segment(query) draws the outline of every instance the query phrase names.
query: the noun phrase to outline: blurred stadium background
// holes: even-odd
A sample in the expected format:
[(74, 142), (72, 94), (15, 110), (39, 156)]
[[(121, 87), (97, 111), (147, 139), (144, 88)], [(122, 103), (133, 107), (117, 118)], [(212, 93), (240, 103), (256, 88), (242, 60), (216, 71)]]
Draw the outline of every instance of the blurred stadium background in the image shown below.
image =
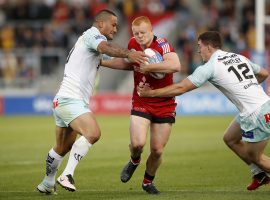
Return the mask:
[[(91, 26), (94, 14), (101, 9), (106, 8), (116, 12), (120, 21), (119, 30), (114, 41), (125, 48), (131, 35), (129, 22), (138, 15), (147, 15), (153, 21), (155, 34), (166, 38), (174, 45), (182, 64), (182, 72), (175, 74), (175, 81), (179, 81), (191, 73), (201, 62), (197, 52), (197, 35), (206, 30), (219, 30), (224, 38), (225, 49), (240, 53), (259, 63), (269, 69), (270, 51), (270, 0), (126, 0), (0, 0), (0, 159), (0, 199), (45, 199), (34, 190), (44, 174), (44, 162), (49, 146), (54, 143), (54, 126), (51, 111), (51, 101), (62, 79), (66, 56), (80, 34)], [(176, 199), (191, 200), (198, 199), (211, 200), (215, 199), (224, 200), (238, 199), (245, 200), (255, 199), (260, 200), (269, 198), (269, 187), (263, 187), (251, 193), (244, 188), (251, 178), (248, 167), (226, 147), (222, 140), (223, 132), (235, 113), (235, 107), (210, 85), (206, 85), (195, 91), (176, 98), (178, 117), (165, 152), (164, 160), (155, 182), (162, 191), (162, 195), (159, 199)], [(129, 120), (128, 115), (105, 115), (110, 114), (129, 113), (133, 79), (132, 73), (101, 68), (96, 87), (96, 93), (91, 102), (93, 111), (102, 115), (97, 116), (102, 132), (102, 139), (90, 152), (88, 158), (81, 162), (76, 175), (76, 186), (80, 191), (71, 194), (58, 187), (59, 195), (48, 199), (150, 199), (147, 194), (142, 193), (140, 185), (145, 166), (143, 163), (134, 175), (133, 180), (123, 185), (119, 180), (119, 174), (129, 154), (128, 149), (129, 136), (128, 131)], [(150, 147), (146, 146), (143, 158), (144, 162)], [(264, 87), (269, 92), (269, 78)], [(59, 171), (63, 170), (65, 163), (63, 163)]]
[[(91, 26), (95, 13), (104, 8), (112, 10), (117, 13), (119, 20), (119, 30), (114, 41), (125, 48), (131, 35), (130, 23), (134, 17), (141, 15), (148, 15), (154, 24), (154, 33), (159, 36), (167, 38), (174, 46), (180, 58), (182, 65), (182, 69), (180, 73), (175, 74), (175, 81), (179, 81), (194, 71), (201, 61), (197, 51), (196, 39), (198, 34), (206, 30), (219, 30), (223, 36), (225, 49), (233, 51), (244, 55), (264, 66), (269, 68), (270, 46), (270, 27), (269, 23), (270, 7), (270, 0), (153, 0), (0, 0), (0, 114), (5, 115), (47, 115), (51, 114), (51, 99), (57, 90), (62, 79), (66, 56), (80, 34)], [(130, 99), (133, 86), (133, 78), (132, 73), (101, 68), (96, 88), (96, 95), (93, 99), (92, 108), (96, 113), (128, 113), (130, 108)], [(177, 114), (218, 114), (225, 115), (235, 113), (235, 107), (210, 85), (207, 85), (195, 92), (176, 99), (179, 104), (177, 108)], [(257, 46), (263, 42), (263, 47)], [(261, 10), (256, 12), (259, 6)], [(268, 92), (267, 83), (265, 87)]]

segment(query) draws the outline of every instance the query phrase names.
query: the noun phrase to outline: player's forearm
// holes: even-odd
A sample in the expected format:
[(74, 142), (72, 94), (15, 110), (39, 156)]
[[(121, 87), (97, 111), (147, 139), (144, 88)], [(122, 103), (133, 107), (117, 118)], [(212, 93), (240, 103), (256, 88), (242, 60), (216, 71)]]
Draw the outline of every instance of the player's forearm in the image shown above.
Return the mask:
[(110, 56), (115, 57), (128, 58), (128, 54), (131, 52), (127, 49), (125, 49), (115, 44), (107, 42), (102, 42), (98, 47), (98, 51), (103, 54), (106, 54)]
[(100, 65), (108, 68), (123, 70), (132, 70), (132, 66), (128, 63), (122, 58), (113, 58), (115, 59), (107, 60), (101, 60), (101, 61)]
[(185, 79), (178, 83), (173, 84), (163, 88), (152, 90), (151, 89), (150, 93), (149, 93), (151, 97), (172, 97), (181, 95), (189, 91), (193, 90), (197, 88), (190, 80), (186, 78), (187, 79)]
[(184, 88), (178, 85), (178, 84), (174, 84), (163, 88), (152, 90), (150, 92), (150, 96), (153, 97), (172, 97), (180, 95), (184, 93)]
[(157, 72), (170, 73), (179, 72), (181, 68), (181, 65), (177, 55), (171, 53), (170, 55), (164, 56), (164, 61), (160, 62), (161, 63), (156, 63), (143, 66), (145, 67), (145, 71), (150, 72)]
[(170, 73), (179, 72), (180, 70), (180, 63), (171, 61), (163, 61), (163, 62), (152, 64), (146, 65), (145, 67), (146, 71), (151, 72), (157, 72)]

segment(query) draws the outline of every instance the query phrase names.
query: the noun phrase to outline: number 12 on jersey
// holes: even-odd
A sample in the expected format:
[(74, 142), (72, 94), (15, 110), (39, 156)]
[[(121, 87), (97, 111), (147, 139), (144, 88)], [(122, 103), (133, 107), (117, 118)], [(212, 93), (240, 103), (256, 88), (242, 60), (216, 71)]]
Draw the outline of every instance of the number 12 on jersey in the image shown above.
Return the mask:
[(246, 63), (241, 63), (243, 64), (240, 64), (236, 66), (231, 66), (228, 68), (228, 72), (232, 72), (231, 71), (235, 74), (239, 81), (240, 82), (244, 80), (242, 79), (252, 79), (254, 76), (251, 74), (247, 74), (251, 71), (250, 70), (247, 65)]

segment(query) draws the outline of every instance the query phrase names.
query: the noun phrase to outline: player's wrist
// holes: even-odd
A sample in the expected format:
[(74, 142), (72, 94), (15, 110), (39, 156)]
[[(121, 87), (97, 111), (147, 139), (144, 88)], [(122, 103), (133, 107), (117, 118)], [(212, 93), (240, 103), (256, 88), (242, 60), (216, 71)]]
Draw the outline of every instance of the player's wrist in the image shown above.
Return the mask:
[(127, 51), (126, 54), (126, 58), (129, 59), (130, 57), (130, 55), (131, 51)]

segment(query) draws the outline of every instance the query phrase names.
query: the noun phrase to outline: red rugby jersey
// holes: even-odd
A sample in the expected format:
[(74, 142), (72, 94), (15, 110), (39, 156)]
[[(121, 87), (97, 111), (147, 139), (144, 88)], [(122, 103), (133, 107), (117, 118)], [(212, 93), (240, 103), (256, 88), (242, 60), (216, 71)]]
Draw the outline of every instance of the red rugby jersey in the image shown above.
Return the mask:
[[(174, 104), (175, 101), (174, 98), (159, 98), (161, 97), (155, 98), (142, 98), (138, 96), (137, 91), (137, 86), (138, 86), (140, 82), (147, 83), (149, 84), (151, 88), (155, 89), (157, 88), (161, 88), (172, 84), (173, 82), (173, 74), (166, 74), (164, 78), (162, 79), (156, 79), (149, 75), (146, 75), (138, 71), (139, 67), (139, 65), (134, 63), (133, 66), (134, 80), (133, 101), (139, 101), (143, 103), (149, 104), (150, 107), (153, 102), (154, 104), (159, 103), (160, 107), (162, 105), (167, 105)], [(169, 44), (167, 40), (163, 38), (159, 38), (155, 36), (154, 36), (153, 40), (149, 47), (147, 48), (151, 48), (154, 49), (159, 52), (162, 56), (166, 54), (167, 53), (174, 52), (174, 49), (171, 44)], [(144, 51), (136, 41), (134, 37), (132, 37), (129, 42), (128, 45), (128, 49), (133, 49), (139, 51)]]

